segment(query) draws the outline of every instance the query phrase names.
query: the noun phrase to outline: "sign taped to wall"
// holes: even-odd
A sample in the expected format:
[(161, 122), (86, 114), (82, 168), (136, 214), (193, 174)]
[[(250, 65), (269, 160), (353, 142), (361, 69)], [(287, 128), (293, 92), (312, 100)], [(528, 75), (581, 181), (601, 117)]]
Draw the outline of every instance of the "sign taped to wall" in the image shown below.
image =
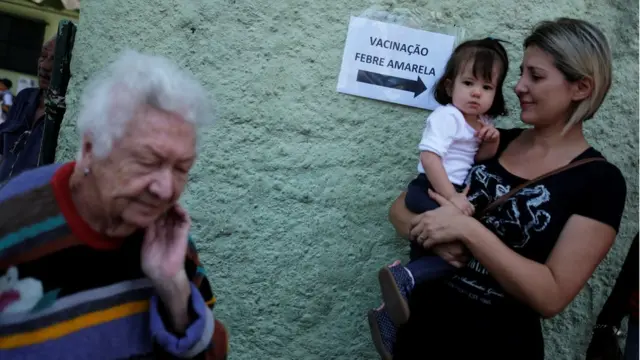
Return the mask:
[(348, 30), (337, 88), (338, 92), (425, 109), (432, 110), (439, 106), (433, 96), (433, 88), (437, 80), (442, 76), (447, 62), (452, 53), (455, 41), (455, 36), (421, 30), (359, 17), (351, 17)]

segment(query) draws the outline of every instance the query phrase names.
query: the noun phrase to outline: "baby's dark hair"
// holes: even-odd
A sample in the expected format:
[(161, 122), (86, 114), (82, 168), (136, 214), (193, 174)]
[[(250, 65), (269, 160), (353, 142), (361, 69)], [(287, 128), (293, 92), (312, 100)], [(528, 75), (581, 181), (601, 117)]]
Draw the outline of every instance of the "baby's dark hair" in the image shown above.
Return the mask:
[(499, 71), (496, 91), (493, 103), (486, 115), (494, 117), (507, 115), (506, 107), (502, 89), (505, 78), (508, 71), (508, 59), (507, 52), (498, 39), (488, 38), (477, 40), (469, 40), (464, 42), (457, 46), (447, 63), (444, 73), (438, 81), (435, 87), (434, 94), (435, 100), (442, 105), (446, 105), (452, 103), (452, 98), (447, 90), (447, 80), (454, 81), (457, 76), (464, 68), (469, 61), (473, 61), (473, 72), (474, 76), (491, 82), (493, 73), (494, 64), (499, 63)]

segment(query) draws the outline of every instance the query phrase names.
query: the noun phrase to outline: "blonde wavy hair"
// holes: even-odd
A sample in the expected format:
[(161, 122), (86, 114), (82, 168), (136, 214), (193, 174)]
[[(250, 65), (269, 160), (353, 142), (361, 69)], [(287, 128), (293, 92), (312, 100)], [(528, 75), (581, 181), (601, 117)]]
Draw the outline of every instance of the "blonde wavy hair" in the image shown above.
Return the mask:
[(589, 22), (582, 20), (562, 17), (555, 20), (542, 21), (535, 26), (531, 33), (524, 41), (524, 48), (535, 46), (549, 54), (554, 58), (556, 68), (563, 73), (568, 82), (575, 82), (589, 77), (593, 83), (593, 88), (590, 96), (576, 103), (572, 113), (568, 119), (564, 131), (581, 122), (591, 119), (602, 104), (611, 86), (612, 80), (612, 59), (611, 50), (607, 38), (599, 28)]

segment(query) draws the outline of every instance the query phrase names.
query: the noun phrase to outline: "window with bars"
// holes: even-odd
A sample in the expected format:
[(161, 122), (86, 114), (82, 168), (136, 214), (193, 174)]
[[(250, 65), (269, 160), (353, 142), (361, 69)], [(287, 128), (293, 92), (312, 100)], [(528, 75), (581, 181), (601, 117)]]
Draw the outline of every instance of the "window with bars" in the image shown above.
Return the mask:
[(15, 15), (0, 12), (0, 69), (2, 69), (37, 76), (37, 65), (44, 39), (46, 24), (44, 21), (15, 16)]

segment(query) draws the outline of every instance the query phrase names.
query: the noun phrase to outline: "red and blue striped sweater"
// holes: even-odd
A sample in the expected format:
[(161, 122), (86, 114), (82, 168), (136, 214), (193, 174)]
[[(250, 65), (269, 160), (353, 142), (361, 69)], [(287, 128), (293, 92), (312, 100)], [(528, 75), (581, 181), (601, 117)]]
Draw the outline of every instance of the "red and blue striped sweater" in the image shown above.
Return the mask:
[(27, 171), (7, 182), (0, 189), (0, 359), (93, 359), (188, 358), (218, 360), (226, 358), (228, 344), (226, 330), (213, 316), (215, 299), (194, 246), (191, 241), (185, 264), (192, 288), (190, 307), (192, 322), (183, 335), (172, 334), (166, 327), (162, 307), (150, 283), (140, 268), (140, 251), (143, 234), (138, 233), (124, 239), (107, 238), (93, 231), (80, 217), (73, 205), (69, 188), (69, 180), (75, 164), (71, 162), (61, 165), (52, 165)]

